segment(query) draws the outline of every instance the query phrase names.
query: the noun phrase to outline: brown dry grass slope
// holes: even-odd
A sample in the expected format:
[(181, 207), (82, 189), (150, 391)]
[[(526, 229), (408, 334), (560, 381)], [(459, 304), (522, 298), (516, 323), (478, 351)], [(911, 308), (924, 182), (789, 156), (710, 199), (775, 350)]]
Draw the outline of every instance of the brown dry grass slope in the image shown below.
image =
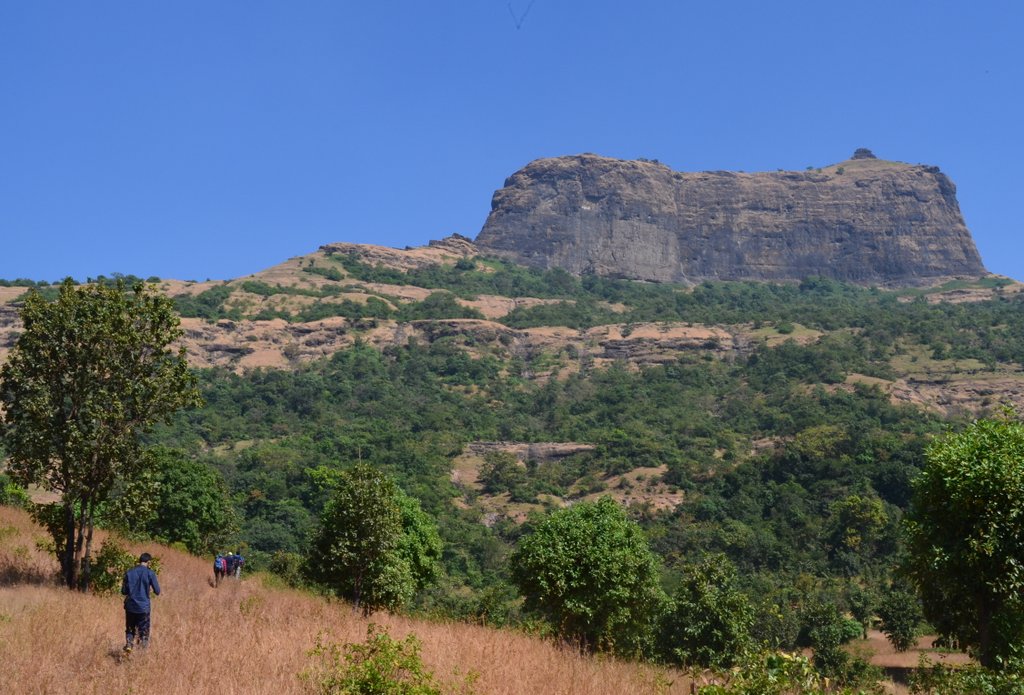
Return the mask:
[[(151, 693), (163, 695), (209, 693), (220, 695), (307, 693), (299, 674), (315, 665), (308, 653), (319, 637), (339, 643), (364, 641), (367, 623), (342, 602), (329, 602), (298, 592), (269, 587), (257, 576), (214, 586), (208, 561), (155, 544), (127, 545), (135, 553), (148, 549), (160, 558), (162, 595), (153, 600), (153, 631), (150, 649), (122, 660), (123, 614), (120, 597), (103, 597), (66, 591), (51, 582), (57, 564), (35, 544), (46, 535), (21, 511), (0, 506), (0, 694), (102, 694)], [(380, 613), (371, 618), (398, 640), (412, 631), (423, 641), (423, 662), (442, 679), (454, 682), (453, 672), (478, 674), (474, 692), (506, 695), (565, 694), (689, 693), (689, 682), (676, 674), (630, 663), (585, 657), (519, 633), (463, 624), (426, 622)]]

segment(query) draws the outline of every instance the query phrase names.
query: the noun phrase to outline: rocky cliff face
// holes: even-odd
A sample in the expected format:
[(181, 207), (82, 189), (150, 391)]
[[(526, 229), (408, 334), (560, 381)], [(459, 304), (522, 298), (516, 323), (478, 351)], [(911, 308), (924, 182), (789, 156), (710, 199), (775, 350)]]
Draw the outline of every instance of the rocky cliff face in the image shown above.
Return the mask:
[(709, 279), (783, 281), (822, 276), (859, 284), (924, 285), (955, 277), (977, 277), (987, 274), (958, 207), (954, 184), (936, 168), (878, 160), (867, 150), (859, 150), (852, 160), (814, 171), (750, 173), (724, 172), (680, 173), (656, 162), (616, 160), (589, 154), (538, 160), (512, 175), (494, 195), (491, 212), (475, 243), (482, 251), (531, 266), (643, 280), (688, 283)]

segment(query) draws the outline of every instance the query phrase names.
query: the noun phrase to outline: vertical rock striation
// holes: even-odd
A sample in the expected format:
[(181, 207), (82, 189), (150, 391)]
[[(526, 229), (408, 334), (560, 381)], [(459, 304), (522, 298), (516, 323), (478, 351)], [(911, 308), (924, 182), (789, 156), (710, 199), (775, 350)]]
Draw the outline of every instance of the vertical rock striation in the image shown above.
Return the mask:
[(475, 242), (481, 251), (538, 268), (560, 267), (570, 272), (665, 282), (699, 282), (707, 279), (785, 281), (820, 276), (853, 283), (894, 286), (934, 284), (948, 278), (981, 276), (987, 274), (959, 209), (953, 182), (936, 168), (878, 160), (868, 150), (858, 150), (853, 159), (815, 171), (744, 173), (723, 171), (681, 174), (655, 162), (617, 160), (589, 154), (537, 160), (512, 175), (494, 195), (491, 213)]

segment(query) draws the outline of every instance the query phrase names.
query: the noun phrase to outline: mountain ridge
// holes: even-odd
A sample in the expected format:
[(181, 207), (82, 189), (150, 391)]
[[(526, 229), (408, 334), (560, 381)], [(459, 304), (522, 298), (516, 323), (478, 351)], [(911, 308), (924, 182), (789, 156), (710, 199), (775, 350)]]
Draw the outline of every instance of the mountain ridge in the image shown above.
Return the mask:
[[(522, 312), (571, 307), (579, 301), (568, 296), (551, 297), (477, 292), (452, 295), (453, 306), (475, 314), (474, 318), (445, 317), (404, 320), (398, 317), (361, 317), (353, 312), (376, 301), (393, 313), (425, 301), (433, 295), (451, 295), (450, 288), (417, 286), (409, 273), (455, 270), (461, 262), (467, 273), (485, 275), (497, 272), (468, 237), (455, 235), (420, 246), (402, 249), (340, 242), (325, 244), (314, 253), (298, 256), (251, 275), (228, 281), (189, 282), (164, 279), (159, 286), (183, 308), (183, 338), (192, 366), (225, 368), (240, 373), (259, 368), (293, 369), (361, 343), (383, 350), (414, 340), (428, 345), (439, 340), (455, 344), (473, 356), (492, 355), (502, 360), (524, 360), (529, 366), (523, 376), (540, 381), (621, 362), (633, 369), (672, 362), (687, 353), (729, 360), (748, 355), (758, 344), (813, 343), (826, 334), (797, 326), (796, 332), (782, 333), (770, 324), (655, 320), (635, 320), (624, 305), (600, 301), (596, 307), (606, 314), (595, 326), (561, 326), (557, 317), (531, 325), (513, 325), (508, 318)], [(963, 362), (920, 359), (902, 365), (895, 379), (874, 382), (896, 401), (913, 403), (939, 412), (977, 411), (997, 393), (1000, 399), (1024, 408), (1024, 374), (1018, 366), (990, 373)], [(908, 291), (901, 302), (920, 296), (930, 303), (981, 302), (1018, 295), (1024, 285), (1009, 282), (988, 287), (982, 284)], [(16, 305), (25, 287), (0, 287), (0, 361), (4, 360), (20, 331)], [(196, 299), (219, 295), (212, 314), (195, 314)], [(374, 282), (358, 276), (373, 269), (399, 277)], [(662, 284), (661, 291), (674, 295), (694, 290)], [(324, 317), (303, 321), (303, 312), (320, 311)], [(846, 387), (861, 383), (854, 375)]]

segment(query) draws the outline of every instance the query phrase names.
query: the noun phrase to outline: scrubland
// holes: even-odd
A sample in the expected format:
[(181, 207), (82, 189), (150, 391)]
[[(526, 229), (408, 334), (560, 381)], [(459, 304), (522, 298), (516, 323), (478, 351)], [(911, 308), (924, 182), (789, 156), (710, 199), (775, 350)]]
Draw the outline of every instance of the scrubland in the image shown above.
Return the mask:
[(257, 575), (213, 586), (210, 562), (157, 544), (125, 544), (134, 554), (147, 550), (160, 559), (162, 595), (153, 600), (153, 629), (150, 649), (123, 658), (123, 611), (120, 598), (71, 592), (55, 584), (56, 560), (36, 545), (47, 536), (23, 511), (0, 506), (0, 694), (154, 694), (281, 695), (308, 692), (300, 674), (317, 666), (309, 652), (318, 641), (340, 643), (363, 642), (369, 621), (384, 627), (395, 640), (413, 632), (422, 642), (422, 661), (443, 681), (463, 684), (466, 674), (475, 674), (473, 692), (507, 695), (562, 694), (690, 693), (690, 681), (680, 674), (643, 665), (581, 655), (550, 642), (512, 631), (450, 622), (428, 622), (378, 612), (368, 619), (353, 613), (349, 605), (270, 585)]

